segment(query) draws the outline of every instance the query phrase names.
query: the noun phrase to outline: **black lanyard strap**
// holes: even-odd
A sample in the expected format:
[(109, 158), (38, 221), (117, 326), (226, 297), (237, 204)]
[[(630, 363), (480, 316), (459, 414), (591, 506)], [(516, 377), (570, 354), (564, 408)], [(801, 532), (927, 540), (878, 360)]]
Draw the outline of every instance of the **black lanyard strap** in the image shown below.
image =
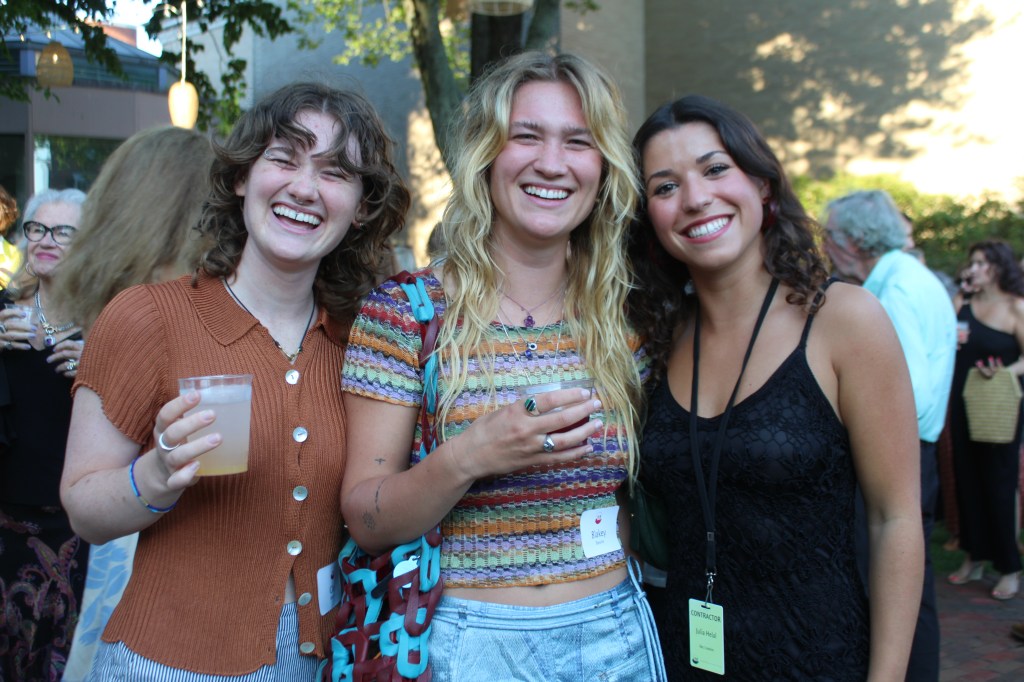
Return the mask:
[(715, 516), (716, 489), (721, 451), (725, 440), (728, 421), (756, 340), (779, 284), (779, 279), (773, 278), (765, 296), (742, 363), (740, 373), (723, 414), (713, 445), (709, 484), (705, 483), (701, 460), (697, 426), (698, 400), (698, 374), (701, 320), (699, 302), (696, 312), (693, 345), (693, 358), (690, 415), (690, 429), (691, 453), (706, 531), (706, 565), (707, 587), (706, 601), (711, 601), (713, 583), (717, 572), (716, 561)]

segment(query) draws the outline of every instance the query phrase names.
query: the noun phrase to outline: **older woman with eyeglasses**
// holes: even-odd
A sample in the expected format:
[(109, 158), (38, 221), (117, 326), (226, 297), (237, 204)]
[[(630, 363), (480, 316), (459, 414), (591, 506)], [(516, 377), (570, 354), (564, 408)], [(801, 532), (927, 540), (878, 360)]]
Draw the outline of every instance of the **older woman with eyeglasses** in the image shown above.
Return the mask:
[(89, 546), (74, 533), (59, 500), (59, 485), (71, 412), (71, 386), (82, 349), (80, 330), (56, 314), (56, 302), (50, 298), (55, 274), (78, 225), (85, 194), (78, 190), (48, 190), (33, 197), (27, 204), (21, 229), (27, 244), (23, 264), (3, 294), (0, 315), (0, 613), (0, 680), (60, 680), (68, 653), (84, 584)]

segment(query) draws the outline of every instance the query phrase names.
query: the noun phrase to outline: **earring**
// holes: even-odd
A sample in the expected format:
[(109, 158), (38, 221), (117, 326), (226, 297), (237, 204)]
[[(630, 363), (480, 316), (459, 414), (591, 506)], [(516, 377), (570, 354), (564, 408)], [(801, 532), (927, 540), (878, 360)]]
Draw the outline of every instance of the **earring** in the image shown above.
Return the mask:
[(761, 229), (764, 231), (771, 229), (775, 224), (777, 220), (778, 206), (778, 202), (772, 197), (766, 197), (763, 202), (764, 206), (764, 211)]

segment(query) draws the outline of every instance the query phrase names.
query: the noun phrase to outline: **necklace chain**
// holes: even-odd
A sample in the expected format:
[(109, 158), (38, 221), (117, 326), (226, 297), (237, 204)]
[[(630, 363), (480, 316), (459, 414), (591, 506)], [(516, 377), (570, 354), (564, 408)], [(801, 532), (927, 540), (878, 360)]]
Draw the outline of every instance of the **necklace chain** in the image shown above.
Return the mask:
[(535, 325), (535, 321), (532, 315), (532, 312), (539, 309), (554, 299), (558, 295), (564, 291), (565, 286), (563, 283), (544, 301), (529, 308), (526, 307), (503, 290), (502, 295), (520, 308), (522, 312), (526, 313), (522, 326), (528, 328), (533, 328)]
[[(288, 353), (276, 339), (273, 339), (276, 346), (287, 359), (289, 363), (293, 363), (297, 357), (303, 350), (303, 343), (308, 332), (311, 326), (316, 309), (316, 301), (314, 299), (311, 311), (297, 349), (294, 353)], [(225, 277), (221, 279), (227, 291), (238, 305), (250, 315), (258, 320), (258, 319), (239, 298), (228, 283)]]
[[(499, 324), (513, 352), (516, 361), (516, 365), (521, 371), (530, 385), (534, 385), (534, 376), (527, 372), (524, 366), (524, 362), (520, 355), (502, 318), (500, 309), (498, 315)], [(555, 371), (554, 362), (557, 362), (564, 325), (564, 321), (560, 321), (558, 333), (555, 346), (553, 363), (551, 367), (548, 371), (548, 379), (553, 381), (554, 371)], [(517, 335), (525, 347), (524, 354), (529, 361), (533, 358), (532, 352), (537, 349), (538, 344), (527, 342), (524, 336), (517, 329)], [(533, 328), (527, 325), (523, 325), (529, 328)]]
[(70, 330), (75, 326), (75, 322), (73, 321), (57, 326), (52, 325), (46, 318), (41, 303), (40, 291), (37, 288), (34, 299), (35, 307), (39, 312), (39, 320), (43, 327), (45, 333), (44, 340), (44, 344), (48, 347), (55, 345), (56, 340), (55, 335)]

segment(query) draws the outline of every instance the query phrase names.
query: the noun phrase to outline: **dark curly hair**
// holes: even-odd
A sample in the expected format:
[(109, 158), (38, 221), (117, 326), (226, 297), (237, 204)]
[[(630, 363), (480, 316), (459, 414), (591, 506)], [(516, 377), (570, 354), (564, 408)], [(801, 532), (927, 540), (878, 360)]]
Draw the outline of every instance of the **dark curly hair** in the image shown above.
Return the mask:
[[(239, 118), (225, 144), (213, 145), (216, 156), (211, 172), (211, 191), (200, 222), (199, 230), (213, 239), (213, 245), (202, 257), (199, 269), (213, 276), (228, 277), (235, 272), (248, 236), (243, 219), (242, 198), (236, 196), (235, 187), (245, 181), (251, 168), (273, 138), (278, 137), (300, 147), (310, 147), (315, 141), (315, 134), (296, 122), (297, 115), (305, 111), (325, 113), (338, 121), (338, 134), (327, 156), (334, 159), (343, 171), (361, 177), (363, 184), (363, 208), (360, 227), (350, 229), (339, 245), (321, 260), (314, 285), (316, 299), (334, 319), (347, 325), (358, 311), (361, 298), (379, 282), (388, 264), (388, 237), (403, 227), (410, 194), (392, 162), (392, 144), (374, 107), (360, 94), (313, 83), (297, 83), (283, 87), (266, 97)], [(356, 141), (360, 163), (348, 152), (349, 139)]]
[[(761, 228), (764, 236), (764, 265), (768, 272), (794, 290), (787, 296), (787, 303), (806, 307), (811, 312), (824, 302), (823, 285), (828, 277), (828, 270), (814, 235), (821, 228), (809, 217), (797, 198), (778, 159), (752, 122), (742, 114), (713, 99), (697, 95), (689, 95), (656, 109), (634, 136), (633, 146), (640, 162), (641, 183), (643, 178), (642, 159), (645, 146), (659, 133), (693, 122), (705, 122), (715, 129), (729, 155), (743, 172), (768, 184), (770, 192)], [(656, 377), (664, 371), (675, 327), (690, 315), (693, 307), (685, 298), (684, 287), (690, 278), (687, 266), (669, 255), (656, 236), (648, 218), (646, 196), (642, 194), (638, 216), (631, 226), (628, 247), (634, 273), (634, 286), (628, 298), (630, 319), (647, 344)]]
[(1024, 272), (1015, 257), (1011, 246), (1003, 240), (991, 239), (993, 240), (985, 240), (972, 244), (969, 250), (969, 255), (979, 251), (983, 253), (987, 262), (994, 266), (998, 275), (997, 284), (1002, 291), (1020, 297), (1024, 297)]

